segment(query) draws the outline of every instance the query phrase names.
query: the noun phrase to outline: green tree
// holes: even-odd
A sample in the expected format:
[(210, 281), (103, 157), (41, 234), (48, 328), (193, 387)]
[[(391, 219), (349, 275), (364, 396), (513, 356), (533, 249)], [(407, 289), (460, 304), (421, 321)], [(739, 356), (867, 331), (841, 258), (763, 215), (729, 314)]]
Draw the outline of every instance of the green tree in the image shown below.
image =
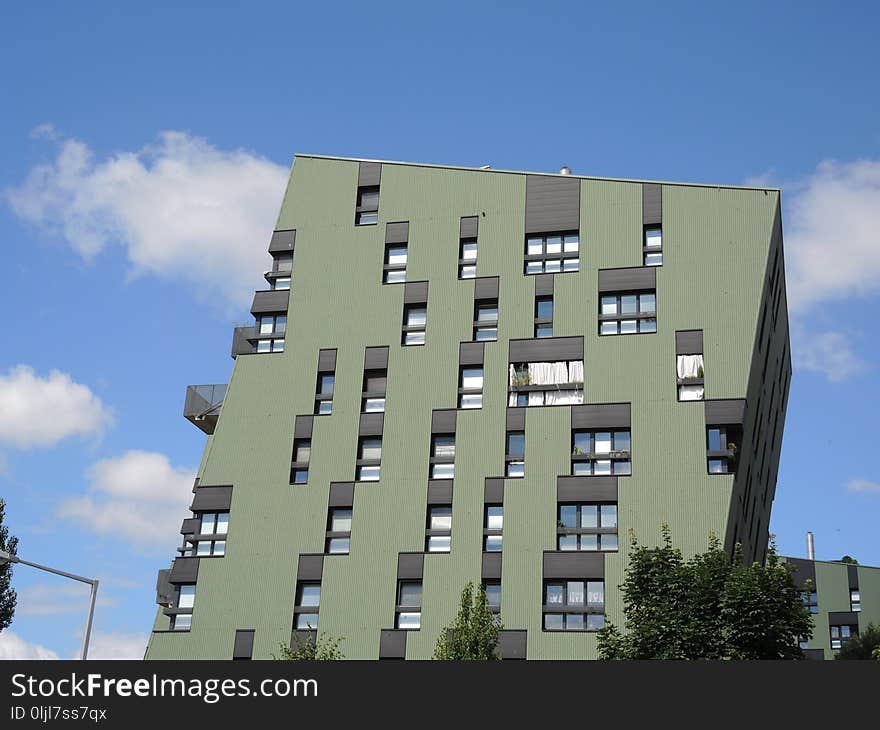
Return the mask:
[(437, 660), (489, 660), (500, 659), (497, 650), (500, 630), (504, 627), (497, 622), (489, 607), (484, 586), (480, 585), (479, 590), (475, 592), (473, 582), (468, 582), (461, 594), (459, 611), (454, 621), (442, 631), (435, 648), (433, 658)]
[(765, 564), (743, 565), (738, 546), (733, 561), (729, 559), (717, 537), (712, 534), (706, 552), (685, 560), (680, 550), (674, 547), (669, 529), (664, 525), (662, 529), (662, 545), (654, 548), (643, 547), (632, 535), (629, 560), (622, 589), (626, 634), (611, 623), (600, 631), (598, 638), (599, 654), (601, 659), (794, 659), (804, 657), (798, 646), (798, 638), (812, 633), (812, 620), (791, 577), (791, 567), (780, 561), (771, 542)]
[(870, 623), (864, 632), (849, 638), (836, 655), (836, 659), (843, 660), (865, 660), (876, 659), (880, 660), (880, 626)]
[[(11, 624), (16, 607), (17, 595), (11, 586), (11, 580), (13, 567), (12, 563), (0, 564), (0, 632)], [(15, 555), (17, 550), (18, 540), (15, 536), (10, 536), (8, 528), (4, 523), (5, 517), (5, 501), (0, 497), (0, 550)]]
[(345, 656), (339, 647), (343, 639), (322, 634), (314, 640), (301, 639), (298, 634), (293, 635), (294, 646), (280, 645), (280, 656), (273, 655), (273, 659), (296, 661), (296, 660), (315, 661), (342, 660)]
[(844, 555), (838, 562), (847, 564), (858, 565), (858, 561), (852, 557), (848, 555)]

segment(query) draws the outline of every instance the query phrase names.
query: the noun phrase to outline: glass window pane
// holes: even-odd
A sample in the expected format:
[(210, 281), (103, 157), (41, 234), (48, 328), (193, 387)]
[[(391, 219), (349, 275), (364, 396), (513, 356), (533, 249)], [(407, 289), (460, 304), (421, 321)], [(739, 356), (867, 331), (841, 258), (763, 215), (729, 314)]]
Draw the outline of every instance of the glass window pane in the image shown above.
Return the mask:
[(332, 538), (328, 541), (327, 552), (330, 554), (350, 554), (350, 538)]
[(598, 536), (594, 534), (590, 535), (580, 535), (580, 551), (594, 551), (598, 550)]
[(432, 440), (432, 456), (439, 457), (453, 457), (455, 454), (455, 440), (454, 436), (448, 435), (435, 435)]
[(644, 319), (640, 321), (639, 331), (643, 333), (656, 332), (657, 330), (657, 326), (656, 319)]
[(313, 630), (318, 628), (318, 613), (298, 613), (296, 616), (296, 629), (305, 630)]
[(406, 281), (406, 270), (391, 270), (385, 272), (384, 281), (391, 284), (398, 283), (402, 283)]
[(352, 509), (348, 508), (333, 508), (331, 513), (330, 528), (330, 532), (350, 532), (352, 525)]
[(604, 615), (600, 614), (587, 614), (587, 630), (601, 630), (604, 626)]
[(498, 306), (494, 304), (490, 305), (479, 305), (477, 308), (477, 314), (476, 321), (483, 322), (497, 322), (498, 318)]
[(601, 527), (606, 528), (616, 528), (618, 524), (617, 519), (617, 505), (601, 505)]
[(203, 541), (196, 544), (196, 556), (206, 556), (211, 554), (211, 543), (207, 541)]
[(575, 258), (571, 258), (569, 259), (565, 259), (563, 263), (563, 271), (567, 272), (579, 270), (579, 259)]
[(360, 457), (362, 459), (381, 459), (382, 440), (374, 438), (364, 438), (361, 440)]
[(595, 432), (595, 438), (594, 453), (604, 454), (611, 452), (612, 440), (611, 432)]
[(631, 475), (632, 472), (631, 467), (631, 462), (628, 460), (615, 460), (612, 464), (612, 468), (613, 474), (618, 475)]
[(422, 587), (422, 583), (406, 582), (400, 584), (398, 605), (409, 607), (421, 607)]
[(274, 317), (270, 316), (265, 316), (259, 319), (259, 334), (271, 334), (274, 330)]
[(603, 534), (601, 537), (601, 549), (604, 551), (615, 551), (619, 549), (618, 540), (618, 534)]
[(448, 463), (443, 463), (441, 464), (435, 464), (431, 465), (431, 479), (454, 479), (454, 464)]
[(553, 336), (553, 328), (552, 324), (543, 324), (541, 325), (537, 325), (535, 329), (535, 338), (548, 338)]
[(397, 629), (414, 630), (418, 630), (420, 627), (420, 612), (406, 612), (398, 614), (397, 620)]
[(567, 605), (584, 605), (585, 598), (583, 581), (567, 581)]
[(562, 236), (548, 236), (546, 239), (546, 251), (548, 254), (553, 253), (558, 253), (562, 251)]
[(562, 630), (564, 627), (563, 621), (564, 621), (562, 614), (544, 614), (544, 630)]
[(461, 279), (468, 279), (476, 277), (476, 267), (473, 265), (462, 265), (460, 268), (460, 273), (459, 275)]
[(217, 534), (227, 534), (228, 530), (229, 520), (229, 513), (221, 513), (217, 515), (217, 522), (215, 530)]
[(217, 556), (221, 556), (225, 555), (225, 550), (226, 542), (222, 540), (213, 543), (213, 555)]
[(561, 260), (556, 259), (545, 261), (544, 270), (548, 273), (561, 272)]
[(482, 407), (482, 394), (462, 394), (460, 398), (459, 408), (464, 409), (478, 409)]
[(308, 479), (308, 470), (304, 469), (298, 469), (294, 471), (294, 483), (307, 483)]
[(564, 237), (564, 251), (569, 252), (578, 251), (579, 247), (579, 238), (578, 234), (569, 234)]
[(300, 586), (298, 606), (303, 607), (316, 607), (320, 605), (320, 584), (303, 584)]
[(564, 528), (571, 528), (573, 529), (578, 527), (577, 512), (577, 505), (560, 505), (559, 510), (559, 521)]
[(494, 552), (502, 550), (502, 535), (488, 535), (485, 539), (485, 552)]
[(201, 515), (200, 534), (214, 534), (214, 528), (216, 516), (215, 513), (205, 513)]
[(362, 466), (357, 468), (357, 473), (356, 477), (357, 481), (378, 481), (380, 478), (380, 466)]
[(563, 551), (576, 551), (578, 548), (578, 539), (577, 535), (560, 535), (558, 538), (558, 550)]
[(582, 462), (573, 462), (572, 467), (572, 475), (577, 476), (587, 476), (591, 475), (592, 471), (592, 464), (587, 461)]
[(584, 630), (585, 626), (584, 614), (566, 614), (566, 630)]
[(524, 432), (509, 432), (507, 435), (507, 456), (524, 456)]
[(275, 331), (280, 333), (286, 331), (286, 325), (287, 319), (286, 315), (275, 315)]
[(618, 334), (618, 323), (613, 321), (609, 322), (602, 322), (600, 325), (600, 335), (614, 335)]
[(587, 454), (592, 453), (591, 448), (592, 450), (591, 442), (592, 434), (589, 432), (575, 432), (574, 439), (574, 445), (573, 452), (576, 454)]
[(284, 339), (275, 339), (271, 341), (271, 343), (273, 352), (284, 352)]
[(428, 552), (450, 552), (451, 548), (451, 536), (431, 536), (428, 538), (427, 549)]
[(497, 327), (480, 327), (475, 330), (475, 341), (493, 341), (497, 340)]
[(485, 589), (488, 606), (496, 607), (500, 606), (501, 600), (501, 583), (485, 583)]
[(539, 261), (530, 261), (526, 263), (526, 274), (538, 274), (542, 273), (543, 269), (543, 262)]
[(285, 254), (281, 255), (274, 256), (274, 271), (288, 271), (292, 270), (292, 262), (293, 258), (292, 254)]
[(617, 306), (617, 296), (602, 296), (601, 301), (601, 313), (605, 315), (613, 315), (618, 313)]
[(560, 583), (558, 584), (547, 584), (545, 591), (545, 604), (550, 605), (557, 604), (562, 605), (564, 602), (564, 585)]
[(271, 342), (267, 340), (262, 340), (257, 343), (257, 353), (266, 353), (271, 352)]
[(644, 266), (661, 266), (663, 262), (663, 257), (662, 253), (646, 253), (644, 257)]
[(625, 314), (628, 313), (633, 313), (637, 312), (637, 302), (638, 298), (637, 295), (621, 295), (621, 312)]
[(656, 312), (656, 295), (652, 293), (648, 293), (639, 295), (639, 311), (643, 313), (651, 313)]
[(332, 401), (328, 400), (319, 401), (318, 406), (318, 415), (328, 415), (332, 414)]
[(482, 368), (466, 368), (462, 370), (461, 381), (461, 388), (482, 388), (483, 386), (484, 372)]
[(429, 528), (433, 530), (449, 530), (452, 526), (452, 510), (450, 506), (432, 506), (428, 509), (430, 510)]
[(273, 289), (278, 290), (289, 290), (291, 283), (291, 277), (276, 278), (273, 283)]
[(593, 462), (593, 475), (609, 475), (612, 473), (610, 460), (597, 460)]
[(188, 614), (181, 614), (173, 617), (173, 630), (187, 630), (191, 629), (192, 621), (192, 616)]
[(310, 441), (307, 440), (298, 442), (295, 446), (294, 461), (298, 463), (307, 463), (310, 459)]
[(394, 247), (390, 247), (386, 249), (386, 263), (390, 265), (405, 265), (407, 262), (407, 247), (403, 246), (396, 246)]
[(658, 248), (662, 247), (662, 234), (660, 228), (650, 228), (645, 230), (645, 246), (651, 248)]
[(604, 583), (600, 581), (589, 581), (587, 584), (587, 601), (590, 606), (600, 606), (604, 605)]
[(620, 334), (629, 334), (636, 333), (638, 325), (636, 320), (625, 320), (620, 322)]
[(524, 477), (524, 461), (515, 461), (513, 462), (508, 462), (506, 468), (506, 476), (512, 478), (520, 478)]
[(503, 529), (503, 506), (497, 505), (486, 506), (486, 529)]
[(540, 319), (552, 319), (553, 315), (553, 300), (549, 298), (542, 298), (537, 300), (536, 307), (536, 317)]
[(477, 242), (463, 242), (461, 245), (461, 259), (471, 261), (475, 261), (477, 257)]
[(384, 412), (385, 408), (385, 398), (366, 398), (364, 404), (364, 412), (368, 413), (375, 412)]
[(408, 326), (424, 326), (426, 323), (426, 309), (422, 308), (412, 308), (407, 311), (407, 319), (406, 321)]
[(543, 237), (529, 237), (527, 240), (527, 254), (532, 255), (543, 254)]
[(631, 444), (630, 441), (630, 431), (616, 431), (614, 434), (614, 451), (620, 451), (629, 452)]
[(379, 198), (379, 192), (374, 190), (362, 190), (360, 193), (360, 207), (367, 208), (378, 208)]
[(598, 528), (598, 509), (597, 505), (586, 504), (581, 506), (580, 511), (581, 516), (580, 525), (581, 528)]

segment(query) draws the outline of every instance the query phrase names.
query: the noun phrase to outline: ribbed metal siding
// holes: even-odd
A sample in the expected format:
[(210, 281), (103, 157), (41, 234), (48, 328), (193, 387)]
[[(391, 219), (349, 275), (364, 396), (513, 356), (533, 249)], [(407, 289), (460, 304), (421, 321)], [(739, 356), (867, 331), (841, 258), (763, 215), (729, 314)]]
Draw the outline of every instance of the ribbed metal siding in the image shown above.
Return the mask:
[(576, 178), (527, 175), (526, 190), (525, 233), (533, 233), (575, 231), (580, 227), (580, 181)]

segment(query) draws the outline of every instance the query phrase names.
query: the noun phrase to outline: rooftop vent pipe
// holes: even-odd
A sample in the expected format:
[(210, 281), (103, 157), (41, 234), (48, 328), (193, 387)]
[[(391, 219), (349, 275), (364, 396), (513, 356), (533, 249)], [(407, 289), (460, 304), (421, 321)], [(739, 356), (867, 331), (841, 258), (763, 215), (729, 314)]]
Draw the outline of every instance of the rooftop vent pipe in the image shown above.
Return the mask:
[(807, 544), (807, 556), (809, 560), (814, 561), (815, 559), (815, 550), (814, 537), (812, 532), (808, 531), (806, 534)]
[(559, 174), (565, 175), (569, 175), (571, 174), (571, 170), (568, 166), (564, 166), (560, 169)]

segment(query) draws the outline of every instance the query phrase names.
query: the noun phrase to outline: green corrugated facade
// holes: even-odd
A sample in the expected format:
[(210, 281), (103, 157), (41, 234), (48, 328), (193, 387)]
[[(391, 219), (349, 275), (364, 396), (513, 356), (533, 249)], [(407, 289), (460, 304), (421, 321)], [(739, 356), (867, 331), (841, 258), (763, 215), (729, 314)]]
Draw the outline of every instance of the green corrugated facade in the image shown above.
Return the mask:
[[(191, 631), (170, 632), (168, 616), (158, 612), (146, 658), (231, 658), (236, 630), (254, 629), (253, 658), (267, 658), (290, 642), (299, 555), (323, 552), (330, 483), (354, 480), (365, 346), (390, 346), (380, 482), (355, 484), (350, 554), (324, 557), (319, 631), (345, 638), (341, 647), (348, 658), (377, 659), (381, 630), (394, 627), (398, 553), (424, 551), (431, 410), (457, 407), (459, 343), (472, 340), (474, 281), (457, 279), (460, 218), (479, 215), (477, 277), (499, 276), (498, 341), (485, 343), (483, 408), (458, 412), (451, 553), (425, 555), (421, 629), (407, 634), (406, 658), (429, 658), (442, 627), (454, 616), (463, 583), (480, 580), (484, 478), (503, 476), (509, 340), (533, 337), (534, 277), (523, 274), (526, 173), (382, 163), (378, 226), (354, 226), (359, 161), (297, 156), (276, 228), (297, 230), (285, 352), (237, 357), (215, 433), (209, 437), (198, 474), (201, 485), (233, 485), (226, 555), (200, 560)], [(584, 403), (631, 403), (632, 475), (619, 478), (620, 552), (605, 553), (606, 617), (619, 625), (622, 619), (619, 595), (630, 529), (642, 542), (655, 541), (664, 522), (686, 554), (704, 550), (710, 533), (743, 543), (747, 558), (764, 558), (791, 371), (781, 249), (780, 195), (778, 190), (662, 184), (663, 265), (657, 269), (657, 334), (603, 337), (597, 334), (598, 269), (642, 266), (642, 183), (580, 178), (580, 270), (554, 276), (554, 336), (584, 336)], [(505, 480), (501, 617), (506, 629), (527, 631), (528, 659), (594, 658), (595, 633), (542, 631), (542, 552), (556, 549), (556, 476), (570, 473), (570, 406), (526, 408), (525, 478)], [(676, 401), (675, 331), (703, 329), (706, 399), (747, 399), (738, 476), (707, 474), (704, 403)], [(429, 281), (425, 347), (401, 347), (403, 285), (381, 285), (386, 222), (409, 221), (407, 281)], [(332, 416), (315, 416), (308, 485), (289, 484), (295, 416), (313, 413), (318, 350), (337, 349)]]

